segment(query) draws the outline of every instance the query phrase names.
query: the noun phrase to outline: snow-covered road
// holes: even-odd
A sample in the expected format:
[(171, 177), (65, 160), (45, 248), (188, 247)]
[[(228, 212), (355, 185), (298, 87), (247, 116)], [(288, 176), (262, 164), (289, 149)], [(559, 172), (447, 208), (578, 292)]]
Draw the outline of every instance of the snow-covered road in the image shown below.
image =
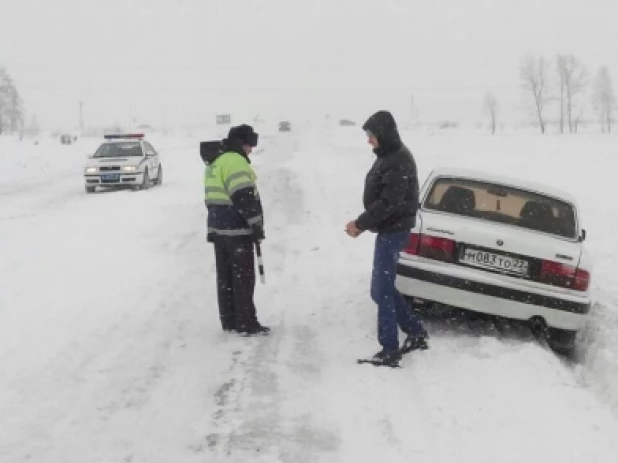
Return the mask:
[[(257, 286), (256, 299), (260, 320), (274, 329), (270, 337), (242, 338), (222, 332), (218, 323), (212, 249), (205, 241), (205, 212), (202, 200), (202, 166), (197, 143), (206, 138), (153, 135), (152, 142), (161, 151), (165, 185), (141, 192), (125, 191), (85, 195), (81, 175), (85, 156), (100, 140), (85, 140), (69, 147), (49, 141), (36, 146), (0, 138), (0, 462), (20, 462), (376, 462), (615, 462), (618, 457), (618, 287), (612, 277), (618, 253), (611, 225), (618, 209), (609, 199), (618, 159), (612, 154), (612, 138), (586, 134), (570, 137), (513, 134), (492, 138), (483, 134), (406, 132), (404, 138), (416, 156), (422, 180), (434, 165), (477, 167), (540, 179), (571, 190), (580, 199), (597, 267), (595, 286), (599, 300), (581, 344), (581, 362), (571, 366), (530, 340), (431, 325), (431, 349), (405, 357), (401, 371), (355, 365), (356, 357), (373, 354), (379, 347), (375, 339), (376, 310), (368, 295), (372, 245), (371, 235), (352, 240), (343, 231), (344, 224), (359, 213), (363, 180), (373, 157), (359, 129), (334, 127), (266, 134), (254, 161), (266, 213), (266, 240), (263, 245), (267, 284)], [(602, 171), (582, 162), (593, 159), (604, 162)]]

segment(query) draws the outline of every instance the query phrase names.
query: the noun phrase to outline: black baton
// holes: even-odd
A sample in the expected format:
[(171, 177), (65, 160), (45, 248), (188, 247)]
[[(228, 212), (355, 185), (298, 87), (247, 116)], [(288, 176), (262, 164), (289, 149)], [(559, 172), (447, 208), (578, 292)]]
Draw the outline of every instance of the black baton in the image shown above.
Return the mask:
[(263, 263), (261, 249), (260, 243), (256, 241), (255, 245), (257, 260), (261, 283), (265, 284), (265, 276)]

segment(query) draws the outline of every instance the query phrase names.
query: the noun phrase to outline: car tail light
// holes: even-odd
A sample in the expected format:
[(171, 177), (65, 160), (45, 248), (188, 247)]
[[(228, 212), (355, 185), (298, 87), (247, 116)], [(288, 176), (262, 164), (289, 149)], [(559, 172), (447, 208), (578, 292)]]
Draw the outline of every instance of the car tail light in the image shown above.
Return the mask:
[(455, 241), (448, 239), (415, 233), (411, 233), (408, 244), (404, 250), (407, 254), (416, 255), (423, 257), (448, 262), (454, 262), (455, 252)]
[(580, 269), (577, 269), (576, 272), (573, 285), (573, 289), (580, 291), (587, 291), (589, 287), (590, 279), (590, 275), (588, 271)]
[(585, 291), (588, 289), (590, 278), (589, 272), (575, 267), (552, 261), (543, 260), (542, 262), (539, 280), (542, 283), (581, 291)]
[(418, 255), (418, 250), (420, 242), (420, 237), (421, 235), (417, 233), (411, 233), (409, 237), (409, 240), (407, 245), (403, 252), (405, 252), (412, 255)]

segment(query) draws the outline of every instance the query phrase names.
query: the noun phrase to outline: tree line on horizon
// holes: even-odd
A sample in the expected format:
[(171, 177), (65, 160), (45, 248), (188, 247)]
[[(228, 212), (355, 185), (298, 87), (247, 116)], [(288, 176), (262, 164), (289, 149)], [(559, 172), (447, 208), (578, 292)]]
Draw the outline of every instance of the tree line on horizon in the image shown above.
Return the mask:
[[(560, 133), (577, 133), (581, 123), (587, 122), (584, 118), (590, 104), (597, 117), (601, 133), (611, 133), (613, 124), (613, 112), (616, 107), (617, 99), (608, 67), (602, 65), (592, 77), (582, 62), (572, 54), (558, 54), (553, 63), (543, 56), (528, 55), (523, 56), (519, 69), (520, 85), (530, 105), (536, 124), (545, 135), (549, 122), (556, 121)], [(22, 98), (13, 79), (5, 68), (0, 65), (0, 135), (38, 131), (38, 123), (34, 116), (27, 129), (25, 125), (25, 110)], [(492, 135), (496, 132), (499, 104), (498, 99), (492, 91), (486, 91), (483, 101), (483, 107), (489, 118)]]
[[(557, 123), (560, 133), (576, 133), (590, 102), (597, 117), (601, 133), (610, 133), (612, 129), (614, 111), (617, 101), (608, 67), (602, 65), (592, 78), (584, 64), (572, 54), (558, 54), (553, 64), (543, 56), (526, 55), (522, 58), (519, 70), (520, 84), (529, 102), (534, 116), (542, 134), (545, 134), (550, 118), (550, 111), (555, 110)], [(497, 120), (498, 100), (493, 92), (487, 91), (482, 104), (489, 117), (492, 134), (495, 133)]]

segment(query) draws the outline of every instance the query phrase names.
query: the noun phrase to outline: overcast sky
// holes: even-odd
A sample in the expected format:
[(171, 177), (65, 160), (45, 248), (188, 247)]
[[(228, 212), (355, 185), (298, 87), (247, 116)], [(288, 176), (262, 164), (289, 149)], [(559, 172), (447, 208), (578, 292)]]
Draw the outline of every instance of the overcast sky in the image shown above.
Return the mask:
[(618, 0), (217, 0), (0, 0), (0, 62), (14, 78), (29, 110), (47, 128), (78, 125), (78, 101), (83, 101), (86, 124), (128, 123), (134, 118), (139, 123), (198, 126), (203, 121), (210, 123), (216, 112), (232, 112), (235, 122), (258, 114), (274, 118), (313, 118), (329, 112), (335, 117), (363, 118), (378, 109), (390, 109), (401, 119), (409, 117), (410, 95), (414, 95), (417, 116), (425, 122), (446, 119), (474, 121), (483, 119), (482, 100), (486, 90), (492, 90), (499, 99), (503, 116), (516, 121), (525, 117), (525, 100), (519, 87), (518, 66), (524, 53), (543, 54), (553, 62), (557, 53), (575, 53), (594, 74), (600, 65), (607, 65), (615, 80), (618, 76)]

